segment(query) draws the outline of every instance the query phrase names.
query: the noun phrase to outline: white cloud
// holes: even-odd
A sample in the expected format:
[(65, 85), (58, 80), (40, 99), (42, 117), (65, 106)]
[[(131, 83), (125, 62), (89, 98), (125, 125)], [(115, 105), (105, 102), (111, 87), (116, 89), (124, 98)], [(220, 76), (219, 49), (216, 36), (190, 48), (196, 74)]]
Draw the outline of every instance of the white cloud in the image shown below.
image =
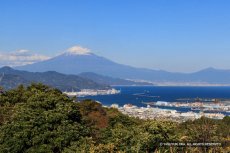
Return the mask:
[(90, 49), (82, 47), (77, 45), (78, 46), (74, 46), (68, 49), (67, 52), (67, 53), (71, 54), (80, 55), (87, 55), (91, 54), (91, 53)]
[(22, 49), (20, 50), (15, 51), (15, 53), (22, 54), (24, 54), (30, 52), (29, 50)]
[(9, 53), (4, 52), (0, 52), (0, 66), (19, 66), (23, 65), (30, 64), (41, 61), (49, 59), (50, 57), (43, 55), (33, 53), (28, 50), (27, 50), (21, 49), (23, 50), (19, 50), (12, 52), (7, 52)]

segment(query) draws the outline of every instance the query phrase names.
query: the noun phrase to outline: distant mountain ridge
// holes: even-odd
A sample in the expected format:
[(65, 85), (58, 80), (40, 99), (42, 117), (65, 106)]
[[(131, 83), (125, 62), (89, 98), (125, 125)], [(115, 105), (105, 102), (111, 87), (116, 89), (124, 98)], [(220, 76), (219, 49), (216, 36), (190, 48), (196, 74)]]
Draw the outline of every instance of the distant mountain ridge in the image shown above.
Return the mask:
[(99, 83), (100, 84), (116, 85), (120, 85), (135, 86), (133, 85), (140, 86), (149, 86), (154, 85), (154, 84), (146, 82), (137, 82), (136, 80), (136, 82), (128, 80), (117, 78), (110, 77), (101, 75), (91, 72), (83, 72), (85, 73), (81, 73), (78, 75), (84, 78), (87, 78), (94, 81), (95, 82)]
[[(78, 54), (74, 55), (74, 54), (65, 53), (63, 54), (55, 57), (48, 60), (28, 65), (23, 66), (15, 67), (16, 69), (29, 71), (33, 72), (37, 72), (54, 71), (66, 74), (74, 74), (76, 75), (85, 72), (91, 72), (102, 75), (119, 78), (126, 79), (126, 78), (131, 79), (142, 79), (149, 80), (153, 78), (153, 77), (158, 80), (162, 80), (162, 73), (163, 75), (164, 76), (169, 75), (169, 79), (171, 74), (171, 73), (164, 71), (158, 71), (146, 69), (136, 68), (129, 66), (116, 63), (105, 58), (94, 54), (93, 53), (89, 54), (78, 55)], [(159, 72), (161, 73), (159, 76)]]
[(16, 69), (29, 71), (34, 72), (56, 71), (60, 73), (68, 74), (72, 74), (76, 75), (81, 73), (90, 72), (105, 76), (116, 78), (136, 80), (145, 80), (150, 81), (156, 84), (159, 83), (165, 83), (169, 82), (186, 84), (190, 83), (211, 84), (230, 84), (230, 70), (219, 70), (212, 68), (205, 69), (198, 72), (192, 73), (186, 74), (188, 73), (177, 73), (169, 72), (161, 70), (154, 70), (142, 68), (137, 68), (117, 63), (100, 56), (98, 56), (92, 53), (82, 54), (75, 54), (66, 53), (44, 61), (28, 65), (16, 67)]
[(230, 82), (230, 70), (224, 70), (216, 69), (211, 67), (191, 74), (189, 76), (190, 79), (198, 80), (202, 82), (214, 83), (225, 84), (229, 84)]
[(1, 85), (4, 89), (5, 90), (13, 89), (14, 88), (22, 84), (26, 86), (30, 84), (31, 83), (27, 80), (19, 76), (11, 74), (0, 74), (0, 87)]
[(95, 82), (86, 78), (84, 78), (74, 75), (67, 75), (59, 73), (54, 71), (42, 72), (33, 72), (21, 71), (13, 69), (9, 67), (2, 67), (4, 68), (0, 68), (0, 86), (3, 86), (5, 90), (11, 89), (19, 85), (19, 84), (28, 85), (33, 82), (40, 82), (51, 86), (55, 88), (57, 88), (63, 91), (70, 91), (75, 90), (73, 91), (78, 91), (82, 89), (108, 89), (112, 88), (109, 85), (101, 84)]

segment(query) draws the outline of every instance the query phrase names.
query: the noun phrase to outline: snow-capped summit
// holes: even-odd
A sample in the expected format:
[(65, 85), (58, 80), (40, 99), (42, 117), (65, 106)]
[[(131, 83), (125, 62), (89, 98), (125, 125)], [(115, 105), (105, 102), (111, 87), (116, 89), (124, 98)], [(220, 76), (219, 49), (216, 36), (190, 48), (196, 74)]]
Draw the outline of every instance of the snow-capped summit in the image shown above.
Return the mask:
[(34, 72), (38, 72), (55, 71), (60, 73), (69, 74), (79, 74), (85, 72), (92, 72), (98, 74), (102, 74), (106, 76), (110, 76), (119, 78), (140, 79), (145, 80), (149, 80), (153, 78), (156, 80), (161, 80), (165, 78), (161, 76), (164, 74), (168, 77), (169, 75), (171, 79), (171, 73), (158, 71), (147, 69), (145, 69), (137, 68), (121, 64), (115, 62), (105, 58), (97, 55), (91, 52), (90, 49), (85, 48), (80, 46), (74, 46), (68, 49), (62, 54), (54, 57), (47, 60), (35, 63), (22, 66), (15, 67), (16, 69), (29, 71)]
[(203, 83), (226, 84), (230, 84), (229, 75), (230, 77), (230, 70), (218, 70), (211, 68), (194, 73), (189, 74), (177, 73), (171, 73), (166, 71), (160, 70), (154, 70), (141, 68), (137, 68), (121, 64), (115, 62), (105, 58), (97, 55), (93, 53), (88, 49), (80, 46), (75, 46), (68, 49), (65, 53), (46, 60), (35, 63), (22, 66), (15, 67), (16, 69), (29, 71), (34, 72), (39, 72), (54, 71), (66, 74), (78, 74), (86, 72), (91, 72), (107, 76), (118, 78), (137, 80), (145, 80), (153, 82), (158, 82), (162, 83), (166, 82), (173, 83), (185, 83), (187, 86), (187, 83)]
[(90, 49), (79, 46), (74, 46), (70, 48), (69, 48), (65, 54), (66, 55), (91, 55), (92, 53), (90, 50)]

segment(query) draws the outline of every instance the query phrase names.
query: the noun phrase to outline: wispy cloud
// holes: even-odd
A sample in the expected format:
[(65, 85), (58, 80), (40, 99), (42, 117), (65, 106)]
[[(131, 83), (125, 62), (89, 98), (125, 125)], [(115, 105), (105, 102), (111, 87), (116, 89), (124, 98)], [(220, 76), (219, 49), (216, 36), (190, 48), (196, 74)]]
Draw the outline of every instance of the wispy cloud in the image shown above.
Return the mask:
[(19, 50), (11, 52), (5, 53), (7, 52), (0, 52), (0, 66), (19, 66), (23, 65), (30, 64), (41, 61), (49, 59), (50, 57), (47, 56), (34, 53), (28, 50), (22, 49), (23, 50)]

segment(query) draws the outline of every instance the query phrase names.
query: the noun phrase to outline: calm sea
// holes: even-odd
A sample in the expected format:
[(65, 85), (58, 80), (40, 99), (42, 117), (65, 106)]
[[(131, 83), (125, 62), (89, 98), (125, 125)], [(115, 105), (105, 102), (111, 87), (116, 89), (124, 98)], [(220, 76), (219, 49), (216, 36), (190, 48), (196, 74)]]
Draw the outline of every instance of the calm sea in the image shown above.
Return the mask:
[[(123, 106), (123, 105), (128, 103), (141, 107), (141, 106), (146, 107), (146, 104), (143, 104), (143, 102), (152, 102), (161, 101), (174, 102), (178, 102), (178, 99), (189, 99), (187, 98), (193, 99), (197, 98), (208, 99), (214, 98), (221, 99), (230, 100), (230, 87), (170, 87), (148, 86), (117, 86), (113, 88), (115, 88), (122, 91), (120, 92), (122, 93), (115, 95), (91, 96), (89, 96), (79, 99), (91, 99), (99, 101), (104, 105), (109, 106), (115, 103), (120, 105), (118, 106)], [(192, 109), (182, 108), (176, 109), (179, 111), (189, 111)], [(230, 115), (230, 112), (226, 114)], [(186, 101), (181, 100), (185, 103)], [(170, 109), (174, 109), (176, 108), (172, 108)]]

